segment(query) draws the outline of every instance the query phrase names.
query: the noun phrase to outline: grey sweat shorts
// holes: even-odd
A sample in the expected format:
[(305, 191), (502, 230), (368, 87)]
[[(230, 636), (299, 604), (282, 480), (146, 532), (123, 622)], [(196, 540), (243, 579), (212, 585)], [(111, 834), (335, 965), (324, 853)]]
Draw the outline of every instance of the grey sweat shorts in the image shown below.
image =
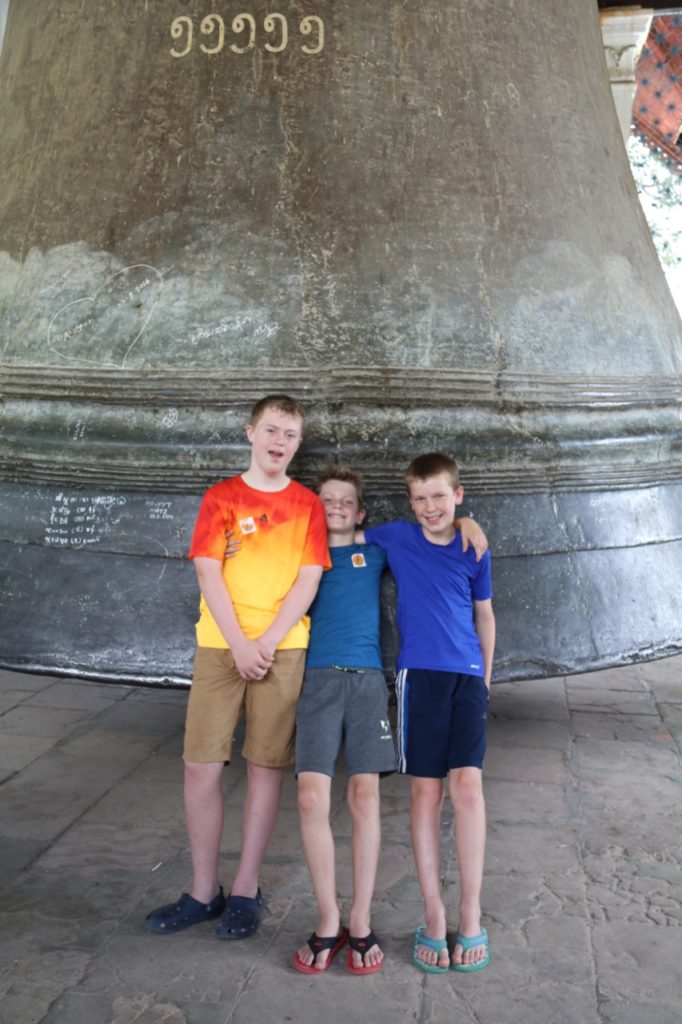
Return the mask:
[(348, 776), (367, 773), (390, 773), (396, 770), (395, 750), (388, 715), (388, 691), (383, 673), (375, 669), (349, 671), (335, 668), (314, 668), (306, 670), (297, 710), (295, 772), (318, 772), (333, 777), (338, 756), (343, 745)]

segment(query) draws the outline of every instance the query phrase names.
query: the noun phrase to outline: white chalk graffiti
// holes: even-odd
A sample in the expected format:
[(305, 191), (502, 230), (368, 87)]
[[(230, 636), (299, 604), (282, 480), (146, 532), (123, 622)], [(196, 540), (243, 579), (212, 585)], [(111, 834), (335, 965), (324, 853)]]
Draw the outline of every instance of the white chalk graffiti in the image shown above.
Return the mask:
[(177, 423), (178, 419), (178, 412), (177, 408), (169, 408), (166, 414), (163, 416), (162, 421), (163, 426), (169, 428), (173, 426)]
[(155, 499), (146, 500), (145, 504), (148, 510), (148, 518), (151, 520), (173, 520), (172, 507), (172, 502)]
[(69, 495), (59, 492), (55, 498), (49, 514), (48, 524), (45, 529), (44, 541), (47, 545), (61, 547), (80, 547), (98, 544), (120, 520), (120, 515), (112, 514), (113, 510), (126, 504), (125, 497), (112, 495), (88, 497), (80, 495)]
[[(50, 321), (47, 332), (47, 347), (59, 357), (71, 363), (101, 366), (107, 368), (124, 368), (127, 359), (146, 328), (160, 297), (163, 275), (153, 267), (145, 264), (135, 264), (125, 268), (109, 277), (100, 288), (90, 295), (73, 300), (59, 308)], [(100, 330), (114, 327), (111, 331), (111, 345), (119, 344), (122, 331), (125, 348), (116, 361), (92, 357), (88, 347)], [(130, 328), (131, 313), (144, 308), (144, 319)], [(116, 324), (116, 317), (128, 315), (126, 319)]]
[(190, 336), (190, 344), (195, 345), (201, 340), (228, 333), (239, 333), (251, 330), (251, 335), (254, 339), (259, 338), (269, 339), (279, 331), (280, 325), (275, 321), (271, 322), (257, 323), (252, 327), (254, 320), (250, 315), (239, 315), (229, 318), (222, 318), (219, 323), (208, 327), (201, 327)]

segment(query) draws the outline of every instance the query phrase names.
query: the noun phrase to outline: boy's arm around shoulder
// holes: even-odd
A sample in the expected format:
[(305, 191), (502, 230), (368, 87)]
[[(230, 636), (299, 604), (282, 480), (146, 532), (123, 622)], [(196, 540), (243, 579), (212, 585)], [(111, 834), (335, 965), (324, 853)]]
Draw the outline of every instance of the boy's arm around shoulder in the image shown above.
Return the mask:
[(454, 525), (460, 532), (462, 540), (462, 551), (466, 552), (470, 544), (474, 549), (477, 561), (480, 561), (488, 548), (488, 541), (485, 534), (477, 522), (472, 516), (454, 519)]
[[(477, 522), (472, 517), (456, 518), (454, 524), (456, 528), (460, 532), (462, 540), (462, 551), (466, 552), (469, 546), (473, 547), (478, 563), (489, 548), (487, 537)], [(364, 544), (368, 542), (364, 530), (355, 530), (354, 540), (356, 544)], [(394, 538), (401, 535), (396, 535), (395, 530), (400, 528), (400, 521), (381, 525), (388, 526), (391, 530), (390, 537)], [(372, 543), (376, 538), (373, 536)], [(380, 542), (378, 536), (376, 541)]]
[(496, 633), (495, 619), (491, 599), (484, 600), (474, 600), (474, 624), (481, 648), (484, 662), (484, 679), (486, 686), (490, 688)]
[(277, 647), (288, 633), (300, 620), (305, 614), (316, 595), (323, 572), (323, 565), (305, 565), (300, 568), (296, 579), (287, 593), (274, 620), (259, 638), (257, 642), (273, 655)]
[(222, 562), (210, 557), (196, 555), (193, 559), (200, 588), (209, 609), (220, 631), (231, 650), (239, 673), (246, 679), (260, 679), (266, 674), (273, 660), (272, 655), (260, 648), (258, 642), (247, 639), (244, 635), (237, 619), (230, 593), (222, 574)]

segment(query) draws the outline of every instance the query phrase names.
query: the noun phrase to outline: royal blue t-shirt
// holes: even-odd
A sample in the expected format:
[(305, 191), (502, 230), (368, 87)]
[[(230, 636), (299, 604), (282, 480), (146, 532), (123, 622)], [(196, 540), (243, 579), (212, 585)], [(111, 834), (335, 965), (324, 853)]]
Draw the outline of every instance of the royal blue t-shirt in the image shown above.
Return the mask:
[(473, 601), (492, 598), (490, 559), (488, 551), (478, 563), (471, 547), (464, 554), (459, 531), (448, 545), (439, 545), (429, 542), (418, 524), (405, 521), (396, 522), (365, 529), (364, 534), (368, 543), (379, 545), (385, 550), (398, 590), (397, 616), (401, 642), (397, 667), (428, 669), (484, 676), (484, 663), (473, 619)]
[(345, 667), (382, 669), (380, 641), (380, 604), (379, 600), (381, 575), (386, 565), (386, 556), (381, 548), (371, 544), (329, 547), (333, 567), (323, 574), (316, 597), (310, 609), (311, 627), (306, 668), (322, 668), (334, 665)]

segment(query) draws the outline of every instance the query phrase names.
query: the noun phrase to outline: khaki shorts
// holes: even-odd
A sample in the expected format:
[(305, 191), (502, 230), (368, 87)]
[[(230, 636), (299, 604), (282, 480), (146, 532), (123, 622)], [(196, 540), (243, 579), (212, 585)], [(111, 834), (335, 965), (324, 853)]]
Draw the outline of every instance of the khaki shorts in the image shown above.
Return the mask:
[(233, 735), (242, 713), (246, 713), (246, 732), (242, 754), (248, 761), (266, 767), (282, 767), (293, 763), (296, 707), (302, 684), (306, 653), (305, 649), (277, 650), (273, 664), (263, 680), (246, 681), (238, 673), (231, 650), (199, 647), (196, 651), (185, 729), (184, 760), (201, 763), (231, 762)]

